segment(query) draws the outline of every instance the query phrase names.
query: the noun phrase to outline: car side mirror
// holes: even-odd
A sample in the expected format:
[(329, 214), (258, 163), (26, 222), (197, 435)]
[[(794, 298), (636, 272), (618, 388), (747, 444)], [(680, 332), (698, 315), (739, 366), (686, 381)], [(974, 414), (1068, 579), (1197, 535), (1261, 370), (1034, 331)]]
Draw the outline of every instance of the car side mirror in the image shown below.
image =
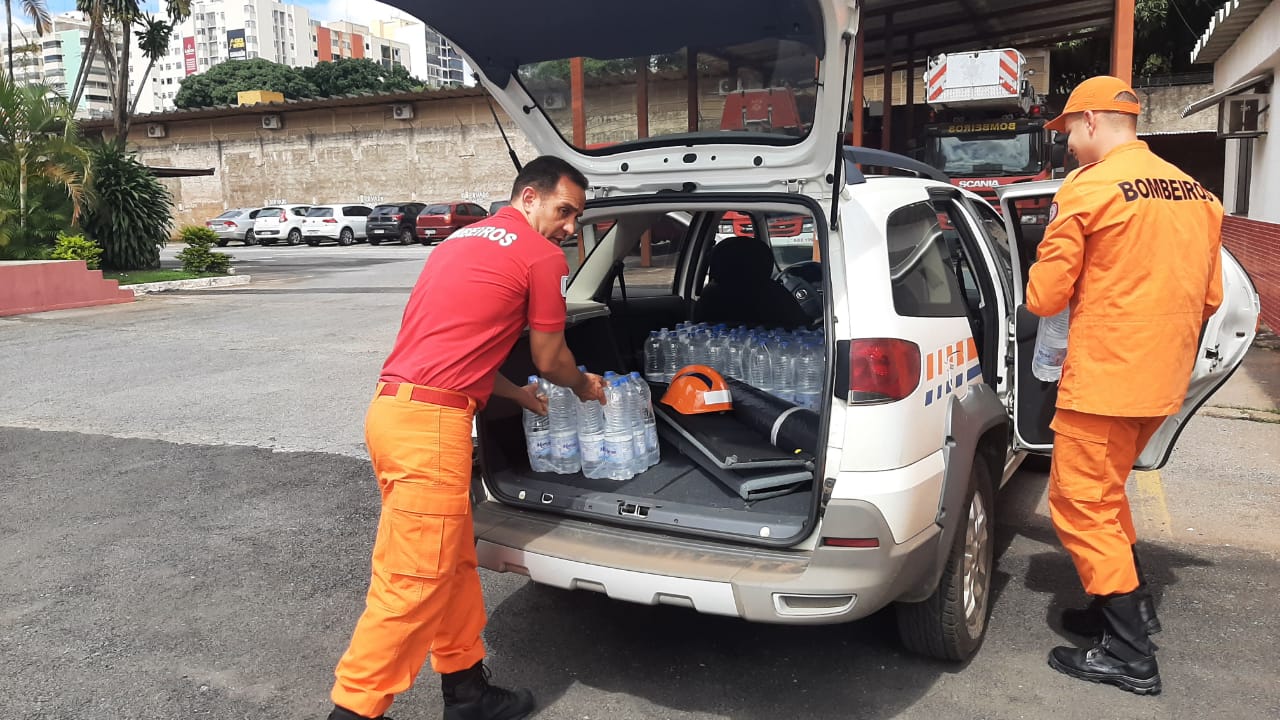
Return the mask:
[(1066, 135), (1058, 134), (1054, 141), (1050, 143), (1050, 163), (1053, 168), (1061, 168), (1065, 166), (1067, 154)]

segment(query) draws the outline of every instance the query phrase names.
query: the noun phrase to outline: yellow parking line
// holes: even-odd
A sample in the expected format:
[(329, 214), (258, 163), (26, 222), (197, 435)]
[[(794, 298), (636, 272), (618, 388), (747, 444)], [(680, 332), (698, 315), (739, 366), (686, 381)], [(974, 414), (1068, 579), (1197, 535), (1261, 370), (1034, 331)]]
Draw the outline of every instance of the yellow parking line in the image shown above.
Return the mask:
[(1158, 535), (1167, 538), (1173, 538), (1172, 520), (1168, 510), (1166, 497), (1159, 471), (1140, 471), (1136, 473), (1137, 494), (1135, 512), (1135, 522), (1140, 536)]

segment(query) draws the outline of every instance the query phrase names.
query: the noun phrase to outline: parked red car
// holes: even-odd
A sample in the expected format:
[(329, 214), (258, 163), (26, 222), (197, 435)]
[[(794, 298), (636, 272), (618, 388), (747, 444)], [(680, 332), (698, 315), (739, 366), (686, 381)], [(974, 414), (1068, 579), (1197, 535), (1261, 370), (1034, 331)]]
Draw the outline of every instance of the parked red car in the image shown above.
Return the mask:
[(416, 221), (416, 236), (421, 244), (430, 245), (443, 240), (459, 229), (475, 222), (487, 218), (488, 214), (484, 208), (473, 203), (463, 202), (428, 204), (418, 215)]

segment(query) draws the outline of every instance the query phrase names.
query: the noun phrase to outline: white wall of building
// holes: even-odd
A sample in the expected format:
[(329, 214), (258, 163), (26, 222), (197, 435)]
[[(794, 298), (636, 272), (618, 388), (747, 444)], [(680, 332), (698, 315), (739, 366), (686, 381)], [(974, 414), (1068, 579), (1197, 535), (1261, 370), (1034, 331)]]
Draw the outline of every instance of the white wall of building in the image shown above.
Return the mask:
[[(1275, 79), (1271, 86), (1270, 109), (1266, 118), (1270, 134), (1253, 140), (1252, 169), (1249, 185), (1249, 218), (1280, 224), (1280, 203), (1273, 202), (1275, 188), (1280, 187), (1280, 137), (1275, 137), (1280, 131), (1280, 105), (1276, 105), (1280, 98), (1280, 3), (1271, 3), (1216, 62), (1214, 68), (1214, 87), (1218, 92), (1259, 73), (1270, 71)], [(1242, 140), (1227, 140), (1226, 147), (1224, 205), (1229, 212), (1236, 207), (1236, 199), (1240, 190), (1237, 180)]]

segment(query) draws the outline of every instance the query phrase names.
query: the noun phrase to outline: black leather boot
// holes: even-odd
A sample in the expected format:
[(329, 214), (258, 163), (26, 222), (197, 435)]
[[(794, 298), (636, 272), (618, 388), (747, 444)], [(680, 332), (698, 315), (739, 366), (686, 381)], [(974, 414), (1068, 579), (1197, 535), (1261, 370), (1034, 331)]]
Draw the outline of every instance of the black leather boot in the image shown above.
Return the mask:
[[(1062, 611), (1060, 617), (1062, 629), (1077, 635), (1093, 638), (1100, 637), (1105, 630), (1101, 605), (1104, 598), (1095, 596), (1085, 608), (1070, 608)], [(1140, 612), (1148, 635), (1158, 634), (1162, 627), (1156, 612), (1153, 598), (1147, 585), (1135, 547), (1132, 551), (1139, 582), (1138, 588), (1132, 593), (1138, 598)]]
[(1048, 656), (1049, 666), (1065, 674), (1093, 682), (1114, 685), (1124, 690), (1141, 695), (1155, 695), (1161, 692), (1161, 683), (1154, 645), (1149, 638), (1138, 608), (1140, 603), (1133, 593), (1107, 597), (1101, 605), (1105, 628), (1101, 639), (1094, 647), (1086, 649), (1067, 647), (1055, 647)]
[(442, 675), (442, 690), (445, 706), (443, 720), (522, 720), (536, 708), (532, 693), (528, 689), (509, 690), (489, 684), (490, 670), (480, 662), (466, 670)]
[(335, 706), (329, 715), (327, 720), (393, 720), (387, 716), (380, 716), (377, 718), (366, 718), (339, 706)]

